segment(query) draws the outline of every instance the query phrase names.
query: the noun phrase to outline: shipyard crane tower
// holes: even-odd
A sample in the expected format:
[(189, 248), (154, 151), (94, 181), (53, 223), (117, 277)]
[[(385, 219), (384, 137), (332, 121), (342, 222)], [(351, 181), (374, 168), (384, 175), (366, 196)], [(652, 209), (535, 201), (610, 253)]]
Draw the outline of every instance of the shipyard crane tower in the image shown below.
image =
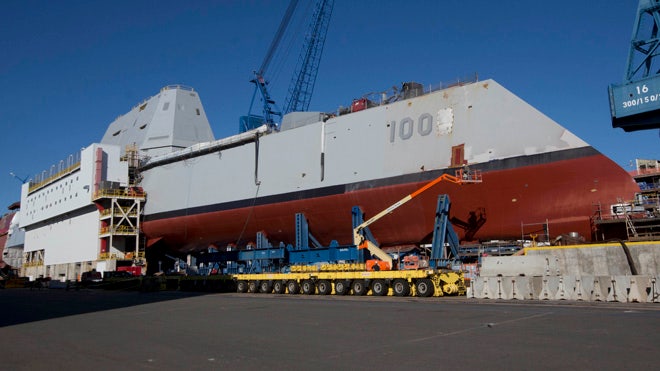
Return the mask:
[(627, 132), (640, 130), (660, 128), (660, 59), (656, 58), (660, 55), (660, 38), (658, 34), (660, 27), (660, 0), (640, 0), (634, 25), (624, 81), (622, 84), (613, 84), (609, 86), (609, 93), (612, 124), (613, 128), (621, 128)]
[(284, 114), (291, 112), (304, 111), (308, 109), (311, 99), (316, 79), (330, 19), (333, 7), (334, 0), (320, 0), (317, 4), (316, 8), (308, 29), (299, 59), (298, 64), (289, 88), (288, 95), (285, 105)]
[[(268, 90), (268, 83), (264, 76), (271, 61), (283, 37), (298, 3), (298, 0), (291, 0), (283, 18), (259, 70), (254, 72), (255, 76), (251, 82), (255, 84), (255, 90), (253, 94), (248, 115), (240, 117), (239, 131), (243, 132), (264, 124), (276, 127), (275, 117), (281, 118), (283, 114), (296, 111), (303, 111), (307, 109), (311, 100), (328, 26), (333, 8), (334, 0), (317, 0), (312, 19), (309, 25), (295, 72), (293, 76), (283, 112), (278, 110)], [(262, 116), (253, 115), (252, 111), (258, 91), (262, 101)]]

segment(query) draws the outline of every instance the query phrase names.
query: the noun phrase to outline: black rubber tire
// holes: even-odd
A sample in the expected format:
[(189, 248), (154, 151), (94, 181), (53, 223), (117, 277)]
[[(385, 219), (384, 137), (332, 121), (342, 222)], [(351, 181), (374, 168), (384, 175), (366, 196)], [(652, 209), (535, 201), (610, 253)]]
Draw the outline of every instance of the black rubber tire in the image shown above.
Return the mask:
[(350, 281), (338, 280), (335, 283), (335, 294), (340, 296), (348, 294), (350, 290)]
[(248, 281), (248, 292), (253, 293), (258, 293), (259, 291), (259, 283), (256, 281)]
[(248, 286), (247, 281), (242, 281), (242, 280), (237, 282), (237, 292), (240, 293), (246, 293), (248, 289)]
[(275, 281), (273, 284), (273, 292), (276, 294), (284, 294), (286, 291), (286, 287), (283, 281)]
[(429, 279), (419, 279), (416, 283), (416, 290), (417, 296), (422, 297), (429, 297), (433, 296), (435, 288), (432, 281)]
[(361, 296), (366, 295), (369, 289), (367, 283), (363, 280), (354, 280), (351, 286), (353, 291), (353, 295), (357, 296)]
[(386, 281), (381, 279), (377, 279), (372, 282), (372, 284), (371, 289), (374, 296), (384, 296), (388, 295), (389, 287)]
[(317, 287), (319, 295), (328, 295), (332, 293), (332, 285), (330, 281), (328, 280), (321, 280), (317, 282)]
[(394, 295), (398, 297), (406, 297), (410, 295), (410, 285), (407, 280), (398, 278), (400, 279), (394, 279), (392, 286)]
[(316, 292), (316, 286), (313, 280), (303, 280), (301, 285), (302, 293), (306, 295), (314, 295)]
[(272, 281), (261, 281), (259, 287), (259, 292), (268, 294), (272, 293), (273, 288), (273, 284)]
[(289, 294), (298, 294), (300, 290), (300, 286), (297, 281), (292, 280), (287, 282), (287, 289)]

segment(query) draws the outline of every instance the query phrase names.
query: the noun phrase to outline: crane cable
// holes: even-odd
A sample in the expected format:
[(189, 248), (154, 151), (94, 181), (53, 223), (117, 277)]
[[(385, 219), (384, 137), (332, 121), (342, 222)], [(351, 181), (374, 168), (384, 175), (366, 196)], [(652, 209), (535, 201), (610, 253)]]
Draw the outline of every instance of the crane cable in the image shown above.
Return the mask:
[(261, 77), (266, 71), (283, 35), (286, 30), (292, 15), (297, 5), (298, 0), (291, 0), (283, 18), (275, 35), (274, 39), (273, 39), (260, 68), (257, 72)]
[[(288, 27), (288, 32), (282, 36), (280, 43), (281, 47), (276, 50), (271, 58), (269, 66), (269, 74), (268, 79), (272, 86), (279, 86), (278, 82), (280, 78), (285, 71), (285, 66), (295, 66), (295, 62), (292, 61), (293, 50), (297, 45), (301, 44), (300, 40), (304, 37), (305, 32), (307, 15), (312, 12), (311, 7), (312, 2), (305, 2), (305, 8), (296, 8)], [(293, 68), (287, 68), (291, 70), (285, 72), (290, 74), (294, 73)]]

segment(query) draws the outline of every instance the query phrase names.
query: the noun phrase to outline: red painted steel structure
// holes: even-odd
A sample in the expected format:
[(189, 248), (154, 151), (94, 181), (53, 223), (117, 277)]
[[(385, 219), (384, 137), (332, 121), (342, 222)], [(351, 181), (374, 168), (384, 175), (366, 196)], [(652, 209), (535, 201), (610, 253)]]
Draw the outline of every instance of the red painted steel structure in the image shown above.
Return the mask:
[[(429, 241), (434, 220), (437, 194), (449, 194), (452, 200), (451, 216), (465, 222), (466, 229), (456, 229), (460, 238), (464, 238), (472, 225), (476, 230), (469, 231), (474, 240), (509, 239), (521, 239), (521, 224), (547, 222), (553, 236), (576, 231), (588, 240), (592, 240), (593, 228), (591, 218), (594, 214), (595, 206), (600, 203), (605, 207), (620, 198), (629, 199), (640, 189), (630, 175), (604, 155), (595, 151), (585, 156), (500, 170), (482, 170), (483, 183), (464, 187), (441, 183), (381, 220), (371, 228), (381, 246), (402, 246)], [(272, 242), (290, 242), (295, 240), (294, 213), (303, 212), (308, 220), (312, 233), (322, 243), (326, 244), (335, 239), (341, 244), (352, 244), (351, 207), (357, 205), (362, 207), (368, 218), (437, 177), (439, 173), (421, 172), (418, 180), (377, 186), (323, 196), (298, 199), (206, 212), (182, 211), (185, 215), (145, 219), (142, 230), (148, 236), (148, 245), (162, 244), (168, 248), (184, 252), (204, 249), (211, 244), (221, 247), (231, 244), (243, 245), (252, 240), (258, 231), (266, 231)], [(474, 223), (476, 214), (486, 219), (484, 223)]]

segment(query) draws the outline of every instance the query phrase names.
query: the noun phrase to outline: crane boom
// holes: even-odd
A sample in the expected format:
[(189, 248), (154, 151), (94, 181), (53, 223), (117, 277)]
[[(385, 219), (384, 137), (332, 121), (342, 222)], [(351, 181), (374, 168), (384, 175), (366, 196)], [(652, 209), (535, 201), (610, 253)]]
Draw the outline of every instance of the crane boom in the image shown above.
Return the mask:
[(298, 0), (291, 0), (283, 18), (273, 39), (260, 68), (256, 74), (259, 76), (263, 77), (267, 69), (274, 54), (277, 49), (282, 38), (290, 22), (292, 16), (297, 6)]
[(326, 35), (334, 4), (334, 0), (319, 0), (312, 18), (299, 59), (298, 65), (291, 82), (285, 106), (284, 113), (303, 111), (308, 109), (313, 91), (325, 41)]
[[(270, 125), (274, 125), (274, 116), (281, 117), (281, 113), (274, 108), (275, 102), (271, 97), (267, 87), (268, 84), (264, 76), (269, 65), (290, 22), (292, 16), (298, 4), (298, 0), (291, 0), (283, 17), (261, 65), (258, 71), (254, 71), (255, 76), (250, 82), (255, 83), (255, 89), (247, 116), (240, 117), (239, 131), (243, 132), (265, 123)], [(262, 117), (252, 115), (252, 108), (258, 91), (261, 96), (263, 104), (262, 109)]]
[[(310, 102), (316, 78), (330, 18), (332, 11), (334, 0), (318, 0), (301, 52), (298, 65), (293, 76), (286, 101), (284, 113), (307, 110)], [(269, 65), (286, 31), (298, 4), (298, 0), (291, 0), (263, 61), (258, 71), (254, 71), (254, 77), (250, 82), (256, 84), (247, 116), (241, 116), (239, 123), (239, 132), (243, 132), (265, 124), (276, 127), (275, 117), (282, 118), (282, 112), (276, 108), (275, 101), (271, 96), (268, 89), (268, 82), (265, 77)], [(258, 91), (262, 101), (262, 116), (253, 115), (252, 111)]]

